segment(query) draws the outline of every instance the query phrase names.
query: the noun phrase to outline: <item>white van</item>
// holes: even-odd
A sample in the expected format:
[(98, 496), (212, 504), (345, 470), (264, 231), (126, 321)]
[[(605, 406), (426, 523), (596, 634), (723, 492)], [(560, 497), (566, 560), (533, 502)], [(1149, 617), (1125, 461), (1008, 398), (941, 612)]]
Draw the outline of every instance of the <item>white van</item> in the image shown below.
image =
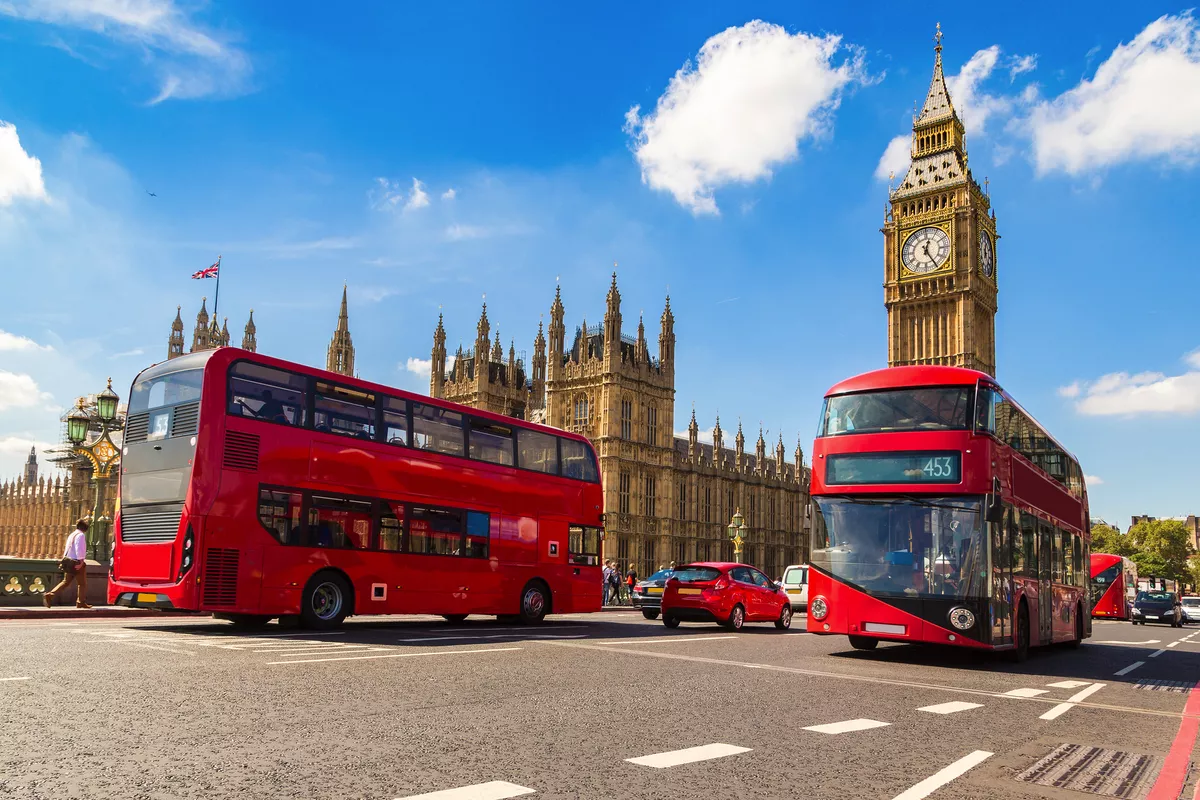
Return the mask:
[(793, 565), (787, 567), (782, 577), (782, 587), (788, 596), (793, 610), (806, 610), (808, 595), (808, 565)]

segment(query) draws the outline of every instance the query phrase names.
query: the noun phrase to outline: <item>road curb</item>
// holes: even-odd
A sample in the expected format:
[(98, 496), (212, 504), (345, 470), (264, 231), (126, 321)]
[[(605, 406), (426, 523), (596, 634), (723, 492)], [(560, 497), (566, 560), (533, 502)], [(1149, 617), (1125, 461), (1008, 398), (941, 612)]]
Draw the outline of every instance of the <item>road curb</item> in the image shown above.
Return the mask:
[(127, 618), (163, 615), (153, 609), (129, 609), (118, 607), (95, 607), (88, 609), (64, 608), (60, 610), (28, 607), (0, 607), (0, 620), (34, 620), (100, 618)]

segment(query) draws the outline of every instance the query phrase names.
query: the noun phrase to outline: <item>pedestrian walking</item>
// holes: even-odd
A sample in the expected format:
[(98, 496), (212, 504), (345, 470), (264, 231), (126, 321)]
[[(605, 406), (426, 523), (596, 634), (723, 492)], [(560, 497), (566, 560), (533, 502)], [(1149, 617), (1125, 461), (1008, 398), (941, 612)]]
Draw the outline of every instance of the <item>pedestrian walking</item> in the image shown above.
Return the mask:
[(625, 579), (631, 604), (633, 600), (634, 590), (637, 583), (637, 573), (631, 563)]
[(76, 529), (68, 536), (63, 557), (58, 565), (64, 574), (63, 580), (43, 596), (44, 605), (48, 608), (52, 606), (56, 596), (74, 581), (77, 586), (76, 607), (85, 609), (93, 607), (87, 603), (86, 536), (90, 524), (84, 519), (78, 519)]
[(609, 595), (613, 603), (617, 605), (621, 605), (619, 573), (615, 565), (610, 565), (607, 575), (609, 590)]
[(612, 564), (611, 560), (605, 560), (602, 575), (602, 582), (603, 598), (602, 605), (606, 606), (610, 604), (610, 577), (612, 573)]

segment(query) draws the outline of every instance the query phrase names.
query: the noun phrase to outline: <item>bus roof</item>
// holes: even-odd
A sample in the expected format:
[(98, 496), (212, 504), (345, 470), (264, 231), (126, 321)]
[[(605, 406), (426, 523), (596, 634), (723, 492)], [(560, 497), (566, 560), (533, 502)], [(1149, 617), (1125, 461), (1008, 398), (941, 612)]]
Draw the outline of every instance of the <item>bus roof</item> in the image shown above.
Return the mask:
[(952, 366), (922, 365), (894, 367), (876, 370), (860, 374), (837, 383), (827, 392), (825, 396), (875, 390), (904, 388), (918, 386), (937, 386), (974, 385), (980, 380), (995, 381), (991, 376), (980, 371)]

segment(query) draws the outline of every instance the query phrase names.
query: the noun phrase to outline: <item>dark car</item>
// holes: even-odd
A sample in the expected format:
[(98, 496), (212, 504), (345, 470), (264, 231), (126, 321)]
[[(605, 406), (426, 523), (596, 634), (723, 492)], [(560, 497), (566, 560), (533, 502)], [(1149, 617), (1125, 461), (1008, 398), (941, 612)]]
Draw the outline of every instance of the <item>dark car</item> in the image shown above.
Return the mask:
[(1134, 625), (1150, 622), (1166, 623), (1174, 627), (1182, 627), (1184, 622), (1181, 604), (1177, 594), (1169, 591), (1156, 590), (1152, 591), (1138, 591), (1131, 612), (1131, 620)]
[(657, 619), (660, 613), (662, 597), (667, 579), (674, 573), (672, 569), (663, 569), (654, 573), (647, 578), (635, 584), (632, 601), (635, 608), (640, 608), (645, 618), (651, 620)]

